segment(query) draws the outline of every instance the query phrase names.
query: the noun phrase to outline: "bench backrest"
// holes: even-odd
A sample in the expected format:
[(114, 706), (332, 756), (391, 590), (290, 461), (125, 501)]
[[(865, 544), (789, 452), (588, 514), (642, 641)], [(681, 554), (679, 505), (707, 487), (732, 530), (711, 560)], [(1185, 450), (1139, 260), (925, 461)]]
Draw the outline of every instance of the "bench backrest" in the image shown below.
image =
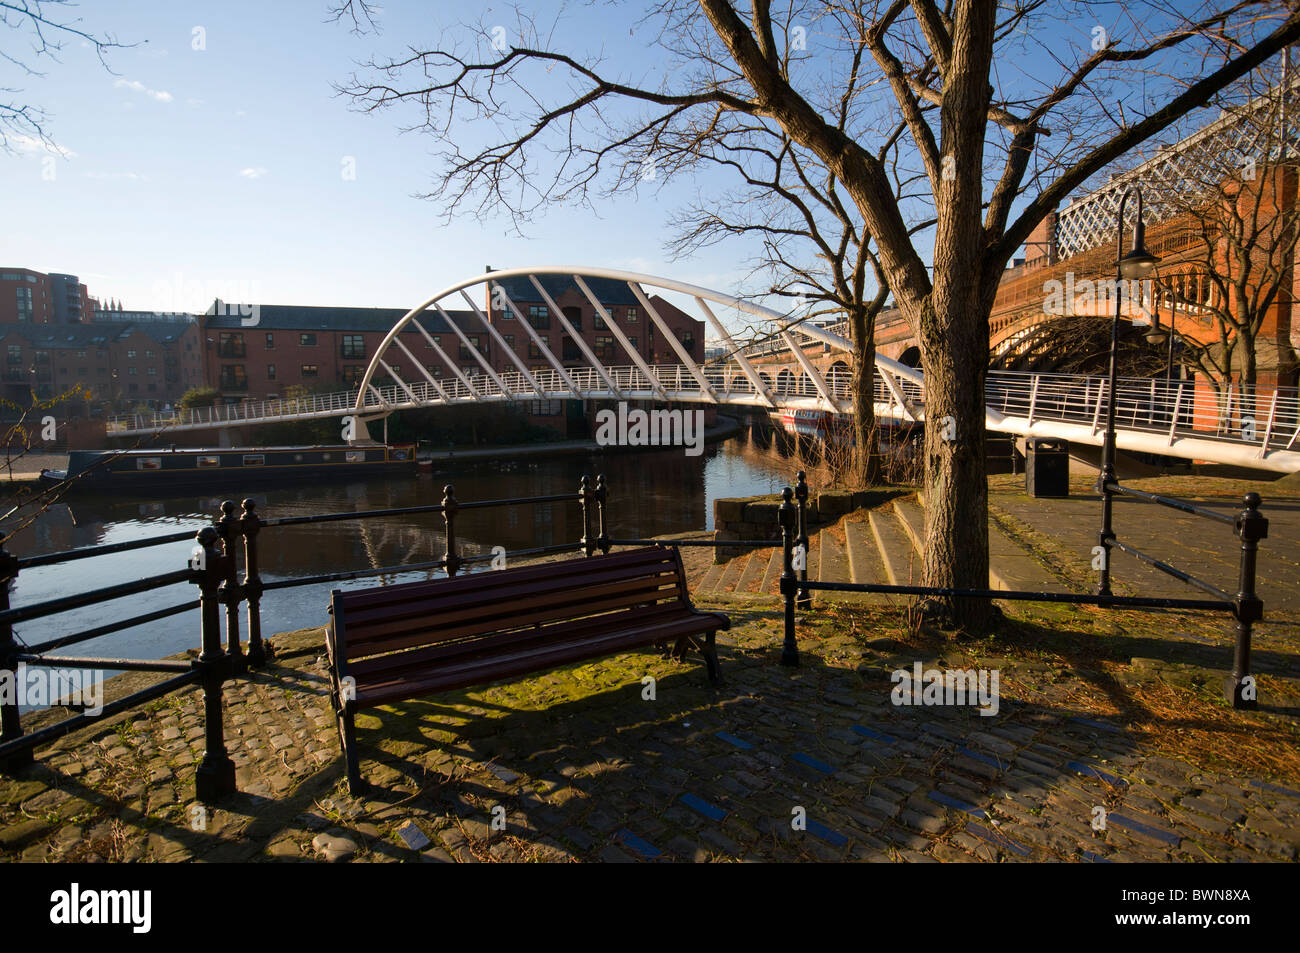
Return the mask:
[(648, 614), (690, 604), (680, 555), (676, 548), (652, 546), (611, 554), (350, 592), (334, 590), (331, 600), (332, 624), (342, 629), (343, 656), (349, 661), (386, 652), (453, 641), (551, 623), (632, 612)]

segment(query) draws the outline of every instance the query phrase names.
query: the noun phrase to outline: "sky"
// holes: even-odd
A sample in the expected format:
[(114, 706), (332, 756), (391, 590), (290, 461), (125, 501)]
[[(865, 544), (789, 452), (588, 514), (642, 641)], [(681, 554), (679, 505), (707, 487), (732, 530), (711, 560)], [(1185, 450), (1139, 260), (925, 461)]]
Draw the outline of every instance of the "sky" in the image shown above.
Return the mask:
[[(653, 273), (728, 291), (745, 273), (730, 253), (703, 253), (688, 263), (669, 263), (663, 244), (666, 203), (654, 193), (602, 203), (597, 212), (566, 208), (526, 228), (525, 238), (509, 232), (509, 222), (462, 218), (445, 225), (438, 205), (413, 196), (431, 187), (431, 141), (398, 131), (401, 116), (358, 114), (331, 86), (346, 81), (358, 61), (402, 51), (406, 39), (437, 37), (437, 11), (448, 4), (395, 4), (383, 11), (381, 36), (354, 37), (344, 25), (326, 21), (327, 0), (190, 4), (136, 1), (83, 3), (76, 11), (87, 29), (138, 46), (108, 52), (109, 73), (82, 40), (67, 40), (56, 64), (42, 60), (43, 77), (20, 77), (25, 99), (43, 106), (50, 131), (66, 158), (27, 143), (13, 156), (0, 155), (5, 227), (0, 235), (0, 264), (78, 275), (101, 300), (118, 298), (126, 309), (160, 309), (159, 296), (202, 309), (215, 295), (185, 303), (187, 289), (243, 289), (221, 297), (279, 304), (411, 307), (442, 288), (492, 267), (577, 263)], [(573, 20), (594, 46), (609, 40), (584, 12)], [(16, 85), (10, 72), (0, 85)]]
[[(426, 136), (399, 131), (412, 112), (360, 113), (334, 91), (363, 61), (402, 55), (408, 45), (428, 46), (466, 20), (505, 24), (511, 41), (511, 11), (504, 5), (393, 0), (382, 7), (380, 34), (357, 35), (327, 17), (330, 0), (200, 3), (159, 0), (95, 0), (70, 9), (87, 31), (133, 45), (107, 52), (107, 70), (84, 41), (67, 38), (57, 61), (30, 60), (44, 75), (27, 77), (0, 63), (0, 87), (22, 87), (21, 99), (41, 106), (61, 154), (17, 140), (15, 154), (0, 153), (0, 266), (77, 274), (99, 300), (118, 299), (127, 310), (204, 310), (214, 297), (271, 304), (408, 307), (483, 269), (578, 263), (657, 274), (731, 293), (746, 291), (745, 246), (717, 246), (674, 263), (665, 249), (667, 216), (685, 199), (714, 186), (708, 179), (655, 186), (602, 202), (596, 209), (556, 208), (515, 235), (504, 218), (461, 216), (445, 224), (438, 204), (414, 196), (432, 187), (434, 143)], [(640, 79), (663, 59), (627, 9), (538, 0), (539, 7), (561, 11), (559, 48), (607, 55), (625, 75)], [(1, 50), (23, 53), (10, 35)]]

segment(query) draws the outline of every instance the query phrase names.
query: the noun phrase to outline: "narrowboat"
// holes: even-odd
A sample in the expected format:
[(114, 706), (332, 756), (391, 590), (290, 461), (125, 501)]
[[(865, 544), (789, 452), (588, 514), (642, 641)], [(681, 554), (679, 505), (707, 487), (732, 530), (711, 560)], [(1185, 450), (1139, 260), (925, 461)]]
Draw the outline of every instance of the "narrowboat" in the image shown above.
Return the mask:
[(417, 475), (415, 445), (321, 445), (313, 446), (212, 448), (162, 448), (115, 451), (71, 451), (67, 470), (41, 470), (41, 482), (50, 486), (67, 482), (69, 489), (118, 492), (201, 489), (221, 485), (254, 486), (277, 483), (306, 484), (326, 480), (367, 478), (374, 476)]

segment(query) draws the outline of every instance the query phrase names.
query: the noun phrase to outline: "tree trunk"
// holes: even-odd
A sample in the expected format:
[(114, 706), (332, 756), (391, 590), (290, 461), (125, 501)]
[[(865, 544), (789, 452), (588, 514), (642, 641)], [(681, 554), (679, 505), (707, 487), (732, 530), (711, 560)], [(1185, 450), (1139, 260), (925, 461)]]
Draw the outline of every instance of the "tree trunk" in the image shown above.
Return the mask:
[[(984, 131), (991, 89), (987, 80), (991, 58), (995, 7), (990, 1), (956, 4), (955, 43), (945, 78), (941, 116), (943, 164), (937, 187), (933, 292), (917, 311), (925, 379), (925, 486), (926, 539), (922, 584), (935, 588), (988, 589), (987, 480), (985, 462), (985, 383), (988, 366), (989, 316), (1001, 271), (985, 276), (983, 258), (986, 242), (981, 207)], [(921, 613), (944, 626), (979, 633), (987, 631), (1000, 616), (989, 599), (932, 596), (920, 601)]]
[(854, 426), (853, 479), (860, 488), (868, 488), (879, 482), (880, 467), (877, 446), (877, 428), (874, 413), (874, 322), (868, 320), (865, 309), (853, 309), (849, 316), (853, 350), (852, 395)]

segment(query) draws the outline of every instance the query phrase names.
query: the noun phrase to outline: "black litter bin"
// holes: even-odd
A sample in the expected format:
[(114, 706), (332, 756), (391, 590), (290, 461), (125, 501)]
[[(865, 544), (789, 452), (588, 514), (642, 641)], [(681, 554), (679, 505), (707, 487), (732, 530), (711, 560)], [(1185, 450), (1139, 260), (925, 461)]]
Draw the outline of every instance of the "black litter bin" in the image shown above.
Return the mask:
[(1026, 493), (1033, 497), (1067, 497), (1069, 493), (1069, 461), (1068, 442), (1062, 440), (1038, 438), (1026, 440)]

